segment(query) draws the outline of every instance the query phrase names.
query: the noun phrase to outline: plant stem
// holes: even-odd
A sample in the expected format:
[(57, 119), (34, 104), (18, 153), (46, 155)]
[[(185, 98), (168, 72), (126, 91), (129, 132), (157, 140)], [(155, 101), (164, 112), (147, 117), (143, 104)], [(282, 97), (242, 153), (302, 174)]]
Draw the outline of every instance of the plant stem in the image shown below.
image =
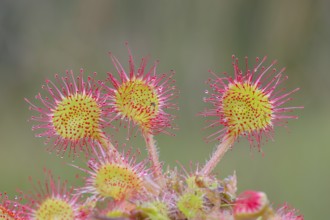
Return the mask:
[(230, 148), (234, 142), (235, 138), (233, 136), (229, 136), (227, 135), (223, 137), (222, 142), (218, 145), (216, 150), (213, 154), (210, 159), (201, 170), (201, 174), (205, 176), (209, 175), (221, 160), (222, 158), (225, 154)]
[(100, 138), (100, 143), (104, 150), (105, 150), (111, 154), (114, 154), (116, 156), (120, 156), (120, 155), (117, 149), (116, 149), (108, 138), (107, 139), (103, 133)]
[(154, 172), (153, 172), (155, 177), (161, 177), (162, 175), (162, 167), (159, 161), (159, 158), (156, 145), (154, 138), (152, 134), (146, 133), (147, 134), (143, 134), (143, 136), (145, 140), (146, 143), (149, 156), (152, 163), (152, 168)]

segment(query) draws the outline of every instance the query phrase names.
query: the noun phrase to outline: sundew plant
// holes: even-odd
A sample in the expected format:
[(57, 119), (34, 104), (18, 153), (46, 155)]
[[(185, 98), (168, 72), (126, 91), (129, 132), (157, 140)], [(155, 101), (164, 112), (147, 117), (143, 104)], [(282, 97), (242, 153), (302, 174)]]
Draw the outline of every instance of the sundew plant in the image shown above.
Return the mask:
[[(161, 146), (156, 146), (156, 137), (160, 133), (172, 136), (174, 132), (174, 114), (178, 109), (175, 99), (178, 95), (178, 89), (175, 85), (174, 72), (159, 74), (157, 71), (158, 61), (149, 66), (146, 57), (137, 65), (127, 44), (128, 51), (128, 69), (124, 68), (117, 58), (109, 52), (115, 70), (104, 75), (104, 80), (95, 80), (95, 73), (86, 77), (82, 69), (77, 75), (72, 70), (46, 81), (42, 88), (42, 92), (37, 94), (34, 101), (29, 98), (25, 99), (33, 113), (31, 119), (36, 136), (45, 138), (48, 151), (54, 152), (61, 157), (66, 156), (76, 160), (84, 160), (85, 166), (78, 166), (73, 162), (67, 165), (77, 169), (84, 178), (84, 184), (80, 186), (72, 186), (65, 180), (53, 176), (50, 170), (44, 169), (45, 179), (37, 182), (30, 179), (32, 189), (28, 192), (19, 192), (16, 198), (8, 198), (6, 193), (0, 193), (0, 220), (82, 220), (86, 219), (113, 220), (183, 220), (187, 219), (242, 220), (304, 220), (303, 216), (295, 209), (286, 204), (275, 207), (268, 199), (265, 192), (248, 190), (238, 195), (236, 173), (224, 179), (219, 179), (213, 172), (227, 151), (234, 146), (239, 138), (246, 137), (252, 148), (256, 148), (260, 151), (265, 140), (274, 139), (274, 129), (278, 126), (286, 126), (288, 119), (297, 119), (291, 112), (295, 109), (303, 108), (287, 105), (298, 88), (287, 91), (281, 86), (288, 77), (284, 73), (285, 69), (275, 70), (276, 61), (268, 63), (266, 57), (258, 58), (251, 65), (245, 57), (245, 66), (241, 67), (236, 57), (232, 56), (233, 72), (220, 74), (210, 71), (204, 101), (207, 105), (204, 111), (197, 114), (206, 118), (206, 127), (212, 127), (215, 131), (206, 137), (207, 142), (217, 142), (217, 147), (205, 164), (196, 166), (189, 172), (181, 165), (172, 169), (165, 169), (164, 163), (158, 159)], [(111, 132), (120, 129), (127, 130), (127, 137), (140, 134), (146, 143), (142, 148), (147, 150), (148, 157), (140, 160), (131, 151), (119, 146)]]

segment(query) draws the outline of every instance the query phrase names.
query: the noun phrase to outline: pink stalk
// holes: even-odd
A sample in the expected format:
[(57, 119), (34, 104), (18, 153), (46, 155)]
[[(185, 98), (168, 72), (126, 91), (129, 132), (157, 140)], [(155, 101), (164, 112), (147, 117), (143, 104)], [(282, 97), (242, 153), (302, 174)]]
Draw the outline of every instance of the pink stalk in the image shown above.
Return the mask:
[(214, 169), (221, 160), (225, 154), (230, 148), (233, 144), (235, 140), (235, 136), (225, 135), (222, 140), (222, 141), (217, 147), (217, 148), (213, 154), (210, 159), (201, 170), (201, 174), (204, 176), (208, 176)]
[(104, 137), (106, 136), (104, 135), (103, 134), (99, 142), (100, 144), (104, 150), (109, 152), (109, 153), (117, 158), (121, 158), (121, 156), (117, 149), (116, 148), (111, 142), (108, 138)]
[(143, 136), (145, 140), (146, 143), (149, 156), (150, 159), (152, 163), (152, 169), (155, 177), (161, 177), (162, 175), (162, 166), (159, 160), (159, 158), (155, 141), (153, 135), (149, 133), (144, 133)]

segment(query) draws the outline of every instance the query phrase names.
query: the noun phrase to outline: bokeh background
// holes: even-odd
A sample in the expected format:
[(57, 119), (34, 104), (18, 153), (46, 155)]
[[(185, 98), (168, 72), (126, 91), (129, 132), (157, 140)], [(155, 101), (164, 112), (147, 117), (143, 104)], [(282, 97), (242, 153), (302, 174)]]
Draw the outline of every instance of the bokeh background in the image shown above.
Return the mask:
[[(237, 171), (239, 192), (249, 189), (265, 191), (275, 206), (287, 202), (301, 211), (307, 219), (328, 219), (329, 213), (330, 184), (329, 165), (330, 146), (329, 142), (330, 122), (330, 75), (329, 71), (330, 51), (330, 1), (326, 0), (259, 0), (243, 1), (239, 0), (223, 1), (172, 0), (164, 1), (141, 0), (137, 1), (82, 1), (1, 0), (0, 6), (0, 191), (6, 191), (13, 197), (17, 189), (28, 191), (30, 187), (28, 176), (35, 180), (43, 178), (43, 168), (52, 169), (55, 176), (60, 176), (67, 179), (74, 185), (80, 185), (74, 174), (83, 175), (80, 171), (67, 165), (71, 160), (67, 158), (62, 159), (46, 152), (43, 143), (44, 139), (33, 138), (35, 133), (31, 131), (32, 124), (27, 121), (31, 114), (23, 98), (34, 99), (45, 79), (52, 79), (54, 73), (63, 73), (67, 68), (78, 72), (81, 67), (88, 73), (96, 71), (100, 78), (104, 78), (107, 71), (115, 71), (106, 52), (111, 50), (127, 68), (127, 51), (123, 43), (127, 40), (138, 62), (143, 55), (150, 55), (151, 60), (160, 59), (159, 72), (167, 72), (172, 69), (176, 71), (177, 85), (180, 89), (180, 97), (176, 100), (181, 109), (177, 114), (176, 123), (180, 129), (175, 131), (176, 137), (161, 135), (157, 137), (161, 158), (167, 165), (176, 166), (178, 161), (188, 167), (190, 163), (204, 163), (211, 153), (216, 143), (206, 144), (202, 139), (212, 131), (201, 130), (205, 125), (204, 118), (195, 116), (207, 106), (202, 100), (207, 86), (204, 82), (209, 76), (208, 68), (220, 73), (226, 71), (232, 74), (231, 57), (232, 53), (243, 60), (248, 55), (252, 64), (256, 56), (268, 55), (269, 63), (274, 59), (278, 60), (278, 68), (286, 66), (289, 79), (284, 86), (289, 89), (300, 87), (301, 91), (295, 94), (290, 106), (305, 106), (305, 110), (299, 110), (295, 112), (301, 119), (289, 121), (289, 130), (282, 128), (276, 128), (275, 141), (267, 143), (263, 146), (264, 156), (255, 150), (251, 151), (247, 142), (242, 140), (230, 151), (219, 165), (216, 172), (222, 178)], [(137, 137), (128, 144), (144, 149), (143, 142)]]

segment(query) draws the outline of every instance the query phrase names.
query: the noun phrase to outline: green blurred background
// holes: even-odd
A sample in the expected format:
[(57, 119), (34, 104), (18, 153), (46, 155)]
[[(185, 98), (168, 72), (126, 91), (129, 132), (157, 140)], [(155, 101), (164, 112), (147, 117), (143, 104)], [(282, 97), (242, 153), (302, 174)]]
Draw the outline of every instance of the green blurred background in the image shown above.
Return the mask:
[[(187, 167), (190, 162), (203, 164), (213, 150), (215, 143), (205, 144), (202, 139), (212, 131), (201, 130), (205, 125), (204, 118), (195, 115), (206, 107), (202, 100), (207, 85), (203, 82), (211, 75), (207, 72), (210, 68), (218, 73), (225, 71), (232, 73), (231, 56), (233, 54), (242, 59), (247, 55), (253, 63), (256, 56), (268, 55), (269, 60), (278, 59), (278, 69), (286, 65), (289, 77), (284, 86), (289, 89), (300, 87), (301, 91), (294, 95), (294, 99), (288, 106), (305, 106), (305, 110), (299, 110), (295, 112), (301, 119), (289, 121), (289, 132), (283, 128), (276, 128), (275, 140), (263, 145), (264, 156), (256, 151), (250, 151), (247, 141), (241, 140), (219, 165), (216, 172), (222, 178), (237, 170), (239, 192), (248, 189), (265, 191), (275, 206), (287, 202), (301, 211), (307, 219), (328, 219), (329, 213), (330, 182), (329, 165), (330, 146), (329, 142), (330, 120), (329, 114), (330, 108), (330, 74), (329, 70), (330, 52), (330, 0), (296, 0), (244, 1), (240, 0), (222, 1), (173, 0), (163, 1), (86, 1), (1, 0), (0, 5), (0, 145), (0, 191), (6, 191), (11, 195), (15, 194), (16, 189), (29, 190), (28, 175), (36, 180), (43, 178), (43, 166), (53, 170), (54, 175), (69, 179), (73, 185), (79, 184), (79, 180), (75, 179), (75, 174), (82, 174), (76, 169), (65, 164), (71, 159), (61, 159), (53, 154), (46, 153), (43, 139), (34, 138), (35, 133), (31, 131), (32, 124), (27, 121), (31, 114), (23, 98), (34, 98), (46, 78), (52, 79), (54, 73), (63, 73), (67, 68), (78, 72), (82, 66), (88, 73), (96, 71), (100, 78), (104, 78), (106, 72), (115, 70), (106, 54), (110, 49), (127, 68), (127, 52), (123, 42), (128, 41), (137, 62), (143, 56), (149, 54), (153, 60), (160, 59), (159, 72), (167, 72), (173, 68), (176, 72), (175, 78), (181, 94), (177, 101), (180, 108), (176, 122), (180, 129), (175, 131), (176, 137), (161, 135), (157, 137), (161, 158), (167, 164), (174, 166), (178, 160)], [(128, 144), (144, 148), (140, 138), (135, 138)]]

